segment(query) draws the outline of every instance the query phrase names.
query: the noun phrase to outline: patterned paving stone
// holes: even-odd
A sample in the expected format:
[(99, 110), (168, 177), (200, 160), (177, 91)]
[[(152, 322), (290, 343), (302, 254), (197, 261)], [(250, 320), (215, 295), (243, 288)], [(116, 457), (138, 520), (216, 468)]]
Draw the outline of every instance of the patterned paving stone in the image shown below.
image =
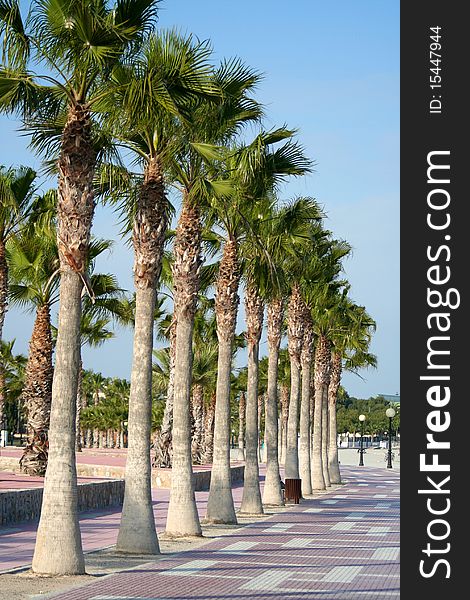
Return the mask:
[[(399, 583), (399, 500), (393, 491), (398, 481), (383, 469), (367, 467), (359, 469), (343, 467), (345, 485), (341, 486), (341, 498), (337, 497), (337, 488), (289, 507), (281, 514), (274, 514), (264, 521), (252, 524), (189, 552), (168, 556), (167, 560), (148, 563), (136, 569), (100, 579), (87, 586), (56, 595), (55, 600), (223, 600), (227, 598), (261, 600), (381, 600), (398, 600), (400, 596)], [(375, 498), (380, 483), (385, 502)]]

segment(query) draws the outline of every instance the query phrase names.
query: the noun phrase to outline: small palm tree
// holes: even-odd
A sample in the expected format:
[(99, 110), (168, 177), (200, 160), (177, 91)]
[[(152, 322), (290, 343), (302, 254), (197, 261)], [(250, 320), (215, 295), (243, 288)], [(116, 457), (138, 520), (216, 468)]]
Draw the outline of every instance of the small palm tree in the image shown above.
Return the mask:
[[(17, 403), (21, 405), (21, 395), (23, 390), (27, 360), (23, 355), (14, 353), (13, 351), (15, 340), (7, 342), (2, 340), (0, 343), (0, 360), (3, 368), (0, 372), (0, 384), (3, 391), (3, 395), (0, 400), (0, 420), (1, 428), (9, 431), (13, 430), (13, 419), (7, 420), (7, 415)], [(14, 415), (20, 414), (20, 405)]]
[[(0, 341), (2, 337), (3, 327), (7, 307), (8, 287), (8, 266), (5, 255), (7, 242), (16, 232), (22, 223), (28, 216), (34, 191), (34, 183), (36, 176), (36, 172), (30, 168), (22, 167), (17, 169), (0, 166)], [(0, 397), (2, 392), (0, 387)]]
[[(53, 364), (52, 365), (53, 345), (51, 326), (51, 308), (58, 300), (59, 274), (59, 257), (53, 228), (39, 229), (35, 227), (26, 227), (22, 234), (11, 239), (7, 245), (7, 260), (11, 276), (10, 293), (12, 303), (35, 311), (36, 315), (33, 330), (30, 341), (25, 383), (22, 396), (28, 415), (28, 440), (20, 461), (21, 470), (27, 474), (45, 476), (48, 457), (48, 435), (52, 394)], [(42, 197), (43, 203), (48, 203), (54, 194)]]

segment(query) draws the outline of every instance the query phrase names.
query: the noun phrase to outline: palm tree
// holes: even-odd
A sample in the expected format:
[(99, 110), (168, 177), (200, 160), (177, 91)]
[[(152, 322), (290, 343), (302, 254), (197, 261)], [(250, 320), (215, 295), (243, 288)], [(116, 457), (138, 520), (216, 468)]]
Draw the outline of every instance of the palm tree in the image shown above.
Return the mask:
[[(220, 90), (221, 99), (219, 103), (204, 103), (196, 106), (191, 121), (182, 123), (182, 137), (190, 140), (182, 148), (182, 163), (175, 174), (182, 191), (182, 207), (177, 227), (174, 248), (173, 278), (174, 284), (174, 312), (176, 320), (173, 441), (172, 486), (167, 521), (166, 532), (174, 536), (189, 534), (200, 535), (201, 531), (195, 501), (192, 479), (192, 469), (188, 454), (188, 413), (193, 327), (197, 296), (200, 282), (202, 227), (201, 208), (208, 205), (214, 196), (225, 197), (228, 189), (227, 182), (218, 180), (217, 169), (213, 167), (214, 154), (211, 145), (228, 143), (239, 131), (244, 124), (258, 119), (260, 112), (258, 105), (247, 96), (257, 81), (259, 77), (238, 60), (223, 63), (213, 74), (214, 85)], [(226, 516), (214, 518), (218, 521), (235, 522), (230, 481), (226, 490), (226, 477), (221, 478), (219, 465), (222, 459), (226, 471), (229, 466), (229, 448), (224, 448), (224, 457), (220, 456), (218, 443), (217, 412), (227, 407), (216, 401), (216, 409), (214, 439), (214, 461), (211, 477), (211, 490), (221, 483), (221, 488), (217, 495), (217, 501), (223, 512), (230, 511)], [(231, 368), (232, 349), (219, 336), (219, 352), (229, 353), (225, 358)], [(227, 388), (227, 370), (221, 371), (219, 362), (218, 378)], [(207, 518), (213, 520), (212, 511), (213, 497), (209, 494)]]
[(16, 169), (0, 166), (0, 341), (2, 337), (3, 327), (7, 307), (8, 285), (8, 266), (5, 255), (7, 242), (18, 229), (22, 222), (27, 218), (34, 189), (34, 181), (36, 177), (36, 172), (30, 168), (22, 167)]
[[(208, 503), (207, 519), (219, 521), (228, 518), (233, 522), (234, 512), (230, 481), (229, 454), (230, 430), (229, 409), (230, 389), (227, 375), (230, 371), (228, 347), (232, 344), (238, 308), (238, 288), (242, 271), (240, 245), (252, 235), (251, 249), (262, 246), (252, 229), (254, 223), (259, 223), (257, 205), (274, 187), (289, 175), (301, 175), (309, 169), (310, 162), (304, 157), (302, 148), (291, 139), (294, 132), (284, 128), (271, 131), (259, 134), (252, 143), (230, 152), (226, 158), (226, 168), (233, 181), (234, 192), (231, 203), (222, 200), (213, 202), (215, 217), (219, 225), (225, 233), (224, 245), (216, 291), (216, 308), (220, 354), (218, 386), (219, 393), (215, 409), (221, 417), (216, 418), (216, 442), (218, 458), (213, 468), (221, 471), (220, 475), (211, 486)], [(245, 484), (259, 490), (258, 474), (258, 462), (251, 464), (252, 457), (248, 455), (248, 438), (256, 441), (256, 452), (258, 452), (258, 431), (248, 431), (253, 425), (257, 430), (257, 417), (254, 424), (249, 421), (250, 414), (257, 415), (257, 395), (247, 394), (246, 423), (246, 448)], [(254, 294), (248, 302), (249, 308), (257, 306), (255, 285), (247, 286)], [(253, 356), (252, 368), (257, 369), (257, 358)], [(260, 494), (256, 510), (262, 510)], [(282, 146), (274, 148), (276, 144), (286, 140)], [(253, 343), (256, 336), (249, 334)], [(254, 384), (251, 389), (254, 394)]]
[[(75, 409), (79, 362), (81, 296), (85, 278), (85, 270), (94, 206), (93, 181), (100, 143), (97, 139), (98, 122), (92, 117), (110, 89), (109, 82), (121, 63), (129, 61), (140, 42), (154, 22), (157, 4), (155, 0), (118, 2), (113, 7), (101, 2), (57, 0), (36, 0), (32, 2), (27, 20), (23, 21), (17, 0), (12, 0), (0, 10), (0, 31), (3, 43), (3, 63), (0, 69), (0, 110), (18, 115), (32, 134), (32, 144), (38, 150), (47, 153), (59, 145), (57, 231), (61, 271), (59, 321), (49, 436), (49, 465), (45, 480), (42, 508), (32, 565), (33, 571), (46, 574), (80, 574), (85, 571), (77, 513), (75, 450)], [(28, 70), (31, 64), (38, 65), (42, 72)]]
[[(27, 216), (29, 211), (31, 199), (34, 189), (33, 183), (37, 175), (32, 169), (24, 167), (16, 168), (6, 168), (0, 165), (0, 342), (2, 338), (4, 321), (7, 308), (8, 286), (8, 265), (6, 259), (6, 244)], [(0, 360), (0, 406), (3, 406), (5, 398), (4, 384), (3, 365)], [(0, 417), (3, 412), (0, 408)]]
[(0, 423), (5, 430), (9, 431), (13, 430), (13, 419), (7, 420), (8, 413), (12, 412), (12, 405), (18, 402), (18, 408), (15, 414), (19, 415), (20, 411), (21, 395), (24, 387), (25, 371), (27, 360), (23, 355), (14, 353), (13, 351), (15, 340), (7, 342), (1, 339), (0, 344), (0, 360), (3, 368), (0, 372), (0, 384), (4, 393), (1, 399), (0, 408)]
[(143, 180), (131, 205), (132, 237), (134, 252), (134, 283), (136, 291), (136, 306), (134, 336), (134, 346), (129, 413), (129, 441), (126, 468), (126, 489), (117, 546), (120, 551), (155, 554), (159, 551), (151, 500), (151, 467), (150, 456), (153, 320), (156, 302), (156, 291), (161, 270), (164, 245), (170, 214), (165, 188), (165, 171), (174, 161), (176, 149), (174, 144), (176, 120), (187, 117), (189, 104), (216, 94), (209, 79), (210, 69), (208, 58), (211, 51), (207, 43), (196, 43), (191, 37), (185, 38), (172, 31), (158, 36), (151, 36), (143, 47), (135, 66), (123, 70), (116, 76), (116, 94), (113, 98), (112, 118), (113, 134), (119, 143), (131, 149), (143, 165)]
[(335, 308), (341, 300), (341, 295), (339, 291), (344, 284), (338, 277), (342, 269), (341, 260), (350, 253), (350, 247), (346, 242), (328, 239), (322, 246), (323, 251), (317, 257), (317, 264), (313, 267), (321, 269), (317, 278), (307, 278), (305, 292), (307, 305), (312, 314), (314, 331), (316, 338), (314, 361), (314, 390), (315, 394), (311, 470), (312, 490), (322, 490), (330, 485), (328, 466), (328, 411), (327, 396), (330, 379), (331, 359), (331, 343), (329, 335), (332, 326)]
[(283, 504), (279, 474), (278, 423), (278, 376), (279, 354), (284, 318), (285, 297), (287, 290), (288, 277), (286, 273), (290, 256), (302, 254), (305, 242), (309, 240), (309, 230), (313, 222), (319, 221), (322, 215), (315, 201), (310, 198), (297, 198), (296, 200), (278, 209), (266, 221), (261, 235), (272, 265), (267, 265), (266, 276), (268, 297), (267, 320), (269, 356), (266, 415), (267, 470), (262, 502), (266, 504)]
[[(26, 227), (23, 232), (10, 240), (7, 246), (7, 261), (11, 275), (10, 294), (12, 303), (27, 308), (35, 310), (36, 315), (32, 334), (30, 340), (25, 382), (22, 397), (28, 416), (28, 440), (20, 461), (21, 470), (27, 474), (45, 476), (48, 458), (48, 435), (52, 394), (53, 364), (52, 365), (53, 345), (51, 326), (51, 308), (58, 299), (59, 275), (59, 258), (53, 229), (42, 229), (34, 228), (30, 232)], [(48, 201), (46, 195), (43, 200)]]
[(301, 380), (299, 436), (299, 473), (301, 480), (301, 490), (303, 496), (312, 494), (311, 473), (311, 458), (310, 454), (311, 438), (311, 421), (310, 417), (311, 407), (311, 371), (315, 340), (314, 336), (312, 319), (310, 311), (307, 308), (304, 312), (304, 331), (303, 344), (300, 357), (301, 371)]

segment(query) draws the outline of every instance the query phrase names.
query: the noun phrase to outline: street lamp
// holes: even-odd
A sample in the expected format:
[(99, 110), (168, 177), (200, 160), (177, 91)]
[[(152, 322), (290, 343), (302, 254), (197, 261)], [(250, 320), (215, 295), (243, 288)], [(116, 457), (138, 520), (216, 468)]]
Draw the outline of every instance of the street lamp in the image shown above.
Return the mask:
[(392, 468), (392, 437), (391, 439), (392, 431), (392, 420), (396, 413), (394, 409), (389, 407), (386, 411), (386, 415), (389, 419), (388, 445), (388, 457), (387, 468)]
[(360, 414), (362, 415), (359, 415), (359, 420), (361, 423), (361, 428), (360, 449), (360, 457), (359, 466), (364, 466), (363, 457), (364, 450), (363, 446), (364, 428), (364, 422), (366, 418), (364, 414)]

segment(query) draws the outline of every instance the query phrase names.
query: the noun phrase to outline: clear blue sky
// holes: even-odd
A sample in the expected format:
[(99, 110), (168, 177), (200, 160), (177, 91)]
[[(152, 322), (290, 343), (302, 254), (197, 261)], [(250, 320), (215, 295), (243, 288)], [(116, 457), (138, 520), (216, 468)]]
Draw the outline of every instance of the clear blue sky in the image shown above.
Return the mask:
[[(378, 369), (361, 372), (364, 379), (345, 374), (343, 382), (350, 395), (364, 398), (381, 393), (394, 394), (399, 390), (399, 0), (337, 0), (333, 3), (314, 0), (294, 0), (287, 4), (278, 0), (240, 0), (233, 2), (210, 0), (162, 0), (160, 12), (160, 27), (175, 27), (212, 41), (216, 59), (237, 56), (266, 75), (259, 87), (258, 97), (266, 106), (268, 128), (284, 124), (300, 129), (299, 138), (317, 164), (315, 173), (303, 180), (290, 182), (283, 191), (286, 199), (300, 194), (315, 196), (328, 214), (326, 225), (339, 238), (346, 239), (353, 247), (353, 255), (345, 264), (347, 277), (352, 285), (351, 295), (357, 303), (365, 305), (378, 324), (371, 350), (378, 356)], [(132, 340), (131, 332), (118, 332), (117, 337), (100, 350), (84, 350), (84, 366), (111, 376), (129, 377)], [(27, 149), (27, 141), (15, 132), (16, 124), (0, 116), (0, 164), (39, 164)], [(100, 263), (99, 269), (116, 272), (122, 286), (132, 289), (132, 255), (121, 242), (117, 242), (112, 255)], [(33, 319), (11, 308), (6, 318), (5, 339), (17, 338), (16, 350), (26, 352)], [(99, 209), (94, 224), (94, 235), (119, 238), (112, 213)]]

